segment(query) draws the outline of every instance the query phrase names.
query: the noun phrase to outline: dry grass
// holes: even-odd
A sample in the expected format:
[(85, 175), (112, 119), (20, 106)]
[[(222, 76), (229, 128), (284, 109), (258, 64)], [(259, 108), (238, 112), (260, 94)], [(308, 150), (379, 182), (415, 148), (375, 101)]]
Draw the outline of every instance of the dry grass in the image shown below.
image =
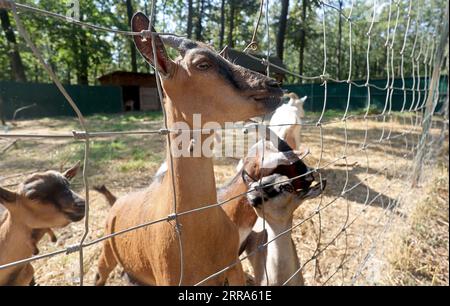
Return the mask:
[[(366, 122), (362, 120), (351, 120), (322, 126), (323, 143), (321, 143), (320, 130), (316, 127), (303, 127), (302, 140), (312, 151), (307, 160), (308, 165), (322, 167), (347, 153), (348, 172), (345, 166), (345, 160), (341, 159), (321, 171), (322, 176), (328, 179), (327, 189), (322, 198), (305, 203), (295, 214), (294, 224), (301, 223), (292, 234), (301, 261), (305, 266), (303, 271), (307, 285), (369, 284), (379, 282), (381, 269), (376, 267), (382, 259), (381, 248), (391, 226), (404, 218), (396, 200), (408, 190), (414, 195), (421, 190), (410, 190), (406, 179), (410, 173), (412, 147), (418, 140), (419, 131), (415, 129), (406, 135), (382, 142), (378, 141), (382, 135), (387, 136), (390, 131), (393, 137), (411, 129), (411, 117), (400, 116), (391, 121), (373, 120)], [(147, 186), (160, 163), (164, 158), (164, 139), (159, 135), (141, 137), (130, 136), (98, 140), (93, 141), (88, 177), (91, 185), (105, 183), (118, 195)], [(0, 174), (5, 177), (39, 169), (57, 169), (63, 164), (68, 164), (83, 157), (83, 143), (66, 140), (43, 140), (20, 140), (16, 146), (3, 155), (0, 164)], [(78, 254), (58, 256), (34, 263), (37, 283), (48, 285), (76, 285), (79, 281), (79, 269)], [(95, 116), (88, 119), (89, 125), (96, 130), (157, 129), (162, 125), (159, 117), (145, 115), (128, 116)], [(19, 121), (14, 132), (66, 132), (78, 127), (75, 120), (65, 118), (28, 121)], [(90, 231), (86, 241), (103, 236), (103, 226), (109, 208), (103, 198), (93, 192), (91, 196)], [(40, 244), (41, 254), (77, 243), (82, 235), (84, 228), (82, 222), (57, 230), (58, 242), (55, 246), (45, 238)], [(101, 245), (85, 248), (85, 281), (92, 285)], [(216, 178), (219, 185), (225, 182), (234, 174), (237, 160), (228, 158), (216, 159)], [(126, 285), (119, 268), (115, 270), (108, 284), (117, 285)], [(18, 177), (0, 180), (2, 186), (11, 185), (24, 178)], [(368, 129), (367, 140), (368, 150), (360, 150), (365, 138), (366, 123)], [(78, 191), (84, 192), (81, 179), (77, 178), (74, 185)], [(317, 208), (321, 208), (321, 212), (303, 223)], [(318, 247), (321, 252), (316, 260), (310, 260)], [(244, 263), (245, 270), (249, 271), (248, 263)], [(437, 135), (438, 129), (433, 129), (433, 134)], [(342, 227), (348, 227), (346, 231), (342, 232)], [(0, 139), (0, 148), (4, 141)], [(342, 196), (345, 187), (346, 193)]]
[(423, 188), (424, 193), (416, 206), (412, 208), (408, 218), (401, 231), (392, 237), (392, 242), (396, 247), (391, 247), (387, 253), (389, 264), (387, 276), (384, 282), (391, 285), (449, 285), (449, 184), (448, 169), (436, 169), (439, 175), (427, 183)]

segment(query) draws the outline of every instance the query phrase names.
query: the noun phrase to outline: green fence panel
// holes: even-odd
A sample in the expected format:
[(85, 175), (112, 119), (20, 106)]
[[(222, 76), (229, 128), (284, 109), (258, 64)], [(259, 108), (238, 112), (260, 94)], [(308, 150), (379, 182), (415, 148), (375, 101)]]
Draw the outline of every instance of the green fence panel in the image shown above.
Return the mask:
[[(392, 99), (387, 95), (387, 91), (383, 89), (378, 89), (374, 87), (370, 87), (370, 106), (382, 111), (385, 107), (394, 111), (400, 111), (404, 106), (406, 110), (413, 106), (417, 106), (418, 101), (423, 102), (425, 92), (415, 92), (396, 89), (391, 92)], [(321, 112), (324, 106), (325, 88), (323, 84), (313, 83), (309, 84), (300, 84), (284, 85), (283, 88), (290, 92), (295, 92), (299, 97), (308, 96), (304, 106), (306, 111)], [(328, 82), (327, 87), (327, 101), (326, 109), (341, 110), (345, 110), (347, 104), (349, 88), (349, 84), (343, 83)], [(350, 94), (349, 109), (354, 110), (363, 109), (367, 108), (369, 101), (368, 88), (352, 85)], [(443, 76), (440, 81), (439, 91), (440, 97), (437, 110), (441, 107), (446, 96), (448, 84), (448, 76)], [(417, 79), (415, 81), (411, 78), (405, 78), (405, 88), (412, 88), (414, 84), (416, 89), (419, 84), (420, 88), (424, 88), (425, 82), (425, 78)], [(387, 82), (386, 78), (381, 80), (371, 80), (370, 83), (375, 85), (380, 88), (385, 88)], [(403, 84), (402, 79), (394, 79), (394, 87), (402, 88)], [(359, 85), (364, 85), (366, 81), (356, 81), (355, 83)]]
[[(29, 105), (36, 104), (36, 106), (22, 111), (18, 114), (17, 118), (36, 118), (62, 116), (75, 116), (75, 113), (67, 101), (54, 84), (27, 83), (7, 82), (0, 82), (0, 96), (3, 101), (3, 112), (6, 119), (11, 119), (16, 109)], [(71, 85), (64, 86), (79, 108), (83, 115), (90, 115), (96, 113), (117, 113), (122, 111), (122, 91), (120, 87), (116, 86), (93, 86)]]

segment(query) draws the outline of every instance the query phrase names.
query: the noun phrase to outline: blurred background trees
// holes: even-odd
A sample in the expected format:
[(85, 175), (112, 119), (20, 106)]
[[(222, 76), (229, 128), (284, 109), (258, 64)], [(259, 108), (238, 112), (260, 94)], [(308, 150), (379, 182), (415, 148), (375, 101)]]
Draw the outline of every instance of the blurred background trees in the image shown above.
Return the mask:
[[(325, 21), (327, 41), (327, 72), (335, 78), (344, 79), (348, 78), (350, 40), (348, 21), (339, 14), (338, 10), (326, 6), (324, 11), (318, 0), (271, 0), (270, 5), (270, 54), (281, 58), (290, 71), (314, 77), (323, 73), (323, 17)], [(149, 68), (137, 54), (131, 38), (85, 29), (75, 25), (35, 14), (22, 12), (23, 19), (34, 40), (62, 80), (68, 84), (97, 84), (97, 77), (115, 70), (139, 72), (148, 72)], [(160, 31), (171, 32), (209, 43), (218, 50), (226, 45), (242, 51), (251, 40), (259, 10), (260, 0), (158, 0), (156, 10), (156, 28)], [(17, 33), (11, 13), (0, 9), (0, 80), (12, 80), (22, 82), (49, 82), (48, 77)], [(132, 14), (136, 11), (150, 12), (149, 1), (137, 0), (80, 0), (80, 20), (106, 27), (128, 30)], [(441, 19), (445, 5), (445, 0), (413, 0), (413, 10), (406, 48), (405, 75), (412, 75), (410, 55), (416, 32), (418, 33), (418, 47), (422, 44), (424, 51), (436, 33), (432, 32), (432, 26)], [(366, 66), (367, 32), (369, 28), (373, 10), (373, 1), (354, 0), (352, 38), (353, 60), (352, 79), (366, 79)], [(385, 46), (387, 34), (386, 29), (389, 11), (389, 0), (377, 2), (377, 16), (372, 33), (372, 41), (370, 62), (372, 79), (386, 77), (387, 50)], [(400, 1), (400, 14), (395, 43), (395, 65), (399, 67), (400, 53), (407, 22), (408, 1)], [(66, 1), (42, 0), (21, 0), (21, 2), (64, 15), (68, 9)], [(258, 31), (259, 53), (266, 54), (268, 48), (264, 15)], [(342, 11), (345, 16), (349, 16), (351, 0), (328, 0), (329, 4)], [(421, 4), (424, 23), (415, 23), (417, 8)], [(396, 6), (392, 5), (391, 35), (393, 32)], [(300, 79), (288, 77), (285, 83), (299, 83)], [(171, 56), (175, 56), (176, 52), (170, 51)]]

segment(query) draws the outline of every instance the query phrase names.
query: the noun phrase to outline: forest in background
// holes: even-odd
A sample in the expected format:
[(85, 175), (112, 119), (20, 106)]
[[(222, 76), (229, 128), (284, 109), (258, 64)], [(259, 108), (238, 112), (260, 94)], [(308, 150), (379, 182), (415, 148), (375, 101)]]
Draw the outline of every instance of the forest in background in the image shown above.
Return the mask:
[[(388, 35), (392, 36), (395, 29), (394, 54), (395, 76), (400, 77), (400, 55), (407, 27), (409, 1), (375, 0), (330, 0), (326, 2), (330, 6), (322, 6), (318, 0), (271, 0), (269, 4), (269, 41), (267, 37), (266, 16), (262, 17), (256, 39), (259, 46), (257, 53), (279, 57), (290, 71), (307, 76), (317, 76), (323, 74), (324, 54), (324, 30), (325, 26), (327, 58), (327, 73), (334, 78), (346, 80), (349, 73), (350, 51), (350, 40), (352, 44), (352, 80), (366, 79), (366, 58), (368, 33), (374, 11), (375, 19), (371, 34), (370, 63), (371, 79), (386, 78), (387, 49), (385, 45)], [(107, 73), (117, 70), (140, 72), (149, 72), (150, 68), (136, 52), (131, 37), (105, 33), (83, 28), (74, 24), (31, 13), (22, 12), (22, 18), (33, 39), (63, 82), (67, 84), (93, 85), (98, 84), (97, 78)], [(250, 43), (258, 16), (260, 0), (158, 0), (156, 4), (155, 28), (161, 32), (170, 32), (209, 43), (218, 51), (226, 45), (241, 51)], [(9, 11), (0, 9), (1, 32), (0, 37), (0, 80), (48, 83), (50, 79), (17, 32), (12, 15)], [(428, 60), (440, 35), (435, 29), (439, 27), (444, 14), (445, 0), (412, 0), (411, 22), (406, 38), (404, 76), (412, 76), (411, 52), (416, 41), (415, 56), (421, 55), (423, 60), (428, 53)], [(136, 10), (150, 13), (151, 1), (135, 0), (79, 0), (80, 20), (105, 27), (128, 30), (131, 17)], [(49, 0), (21, 0), (22, 3), (65, 15), (72, 0), (59, 1)], [(294, 84), (302, 81), (298, 78), (287, 76), (285, 83)], [(350, 13), (353, 25), (350, 39), (349, 23), (346, 18)], [(399, 8), (398, 26), (395, 31), (397, 1)], [(389, 23), (389, 3), (391, 3), (391, 19)], [(175, 57), (177, 52), (170, 50), (171, 55)]]

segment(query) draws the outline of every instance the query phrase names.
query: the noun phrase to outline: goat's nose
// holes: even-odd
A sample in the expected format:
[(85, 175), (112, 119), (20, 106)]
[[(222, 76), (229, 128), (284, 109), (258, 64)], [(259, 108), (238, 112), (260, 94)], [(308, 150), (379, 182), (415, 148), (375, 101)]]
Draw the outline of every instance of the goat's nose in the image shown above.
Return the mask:
[(276, 80), (272, 79), (268, 79), (265, 83), (268, 88), (279, 88), (279, 84), (280, 85)]

